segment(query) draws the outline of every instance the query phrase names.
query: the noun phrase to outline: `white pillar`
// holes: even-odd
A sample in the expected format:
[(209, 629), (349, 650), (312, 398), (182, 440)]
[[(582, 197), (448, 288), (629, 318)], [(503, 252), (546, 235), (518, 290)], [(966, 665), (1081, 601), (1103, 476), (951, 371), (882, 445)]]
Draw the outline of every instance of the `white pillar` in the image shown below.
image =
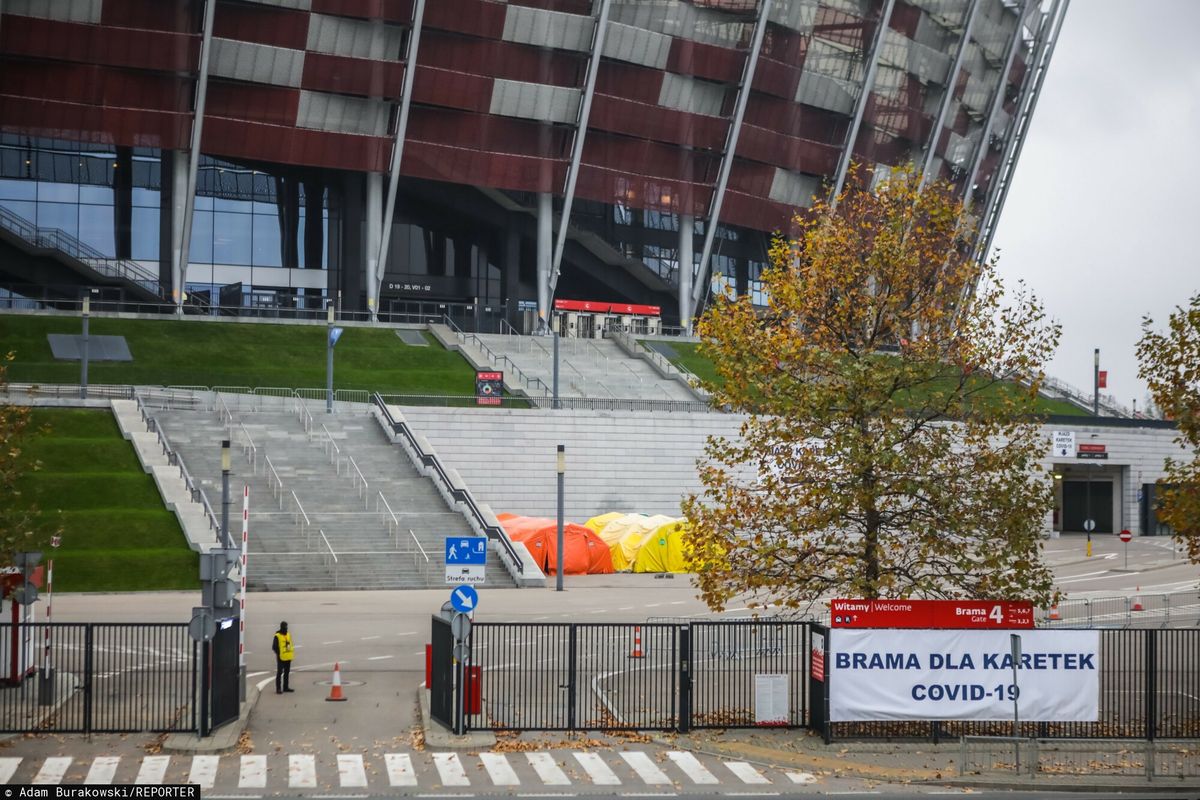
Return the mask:
[(365, 278), (367, 293), (367, 309), (373, 321), (378, 312), (380, 288), (382, 276), (378, 274), (382, 228), (383, 205), (382, 200), (382, 174), (373, 172), (366, 175), (366, 202), (364, 207), (366, 240), (365, 253), (366, 253)]
[(187, 200), (189, 177), (189, 162), (183, 151), (176, 151), (171, 159), (172, 170), (169, 177), (172, 189), (172, 241), (171, 245), (172, 259), (171, 299), (177, 309), (181, 307), (186, 275), (185, 274), (188, 257), (182, 250), (185, 218), (189, 207)]
[(552, 225), (553, 199), (551, 193), (539, 193), (537, 207), (537, 283), (539, 326), (544, 325), (547, 331), (551, 325), (550, 298), (550, 287), (552, 263)]
[(692, 288), (694, 265), (694, 217), (690, 214), (680, 214), (678, 255), (679, 271), (678, 289), (680, 324), (688, 335), (692, 335)]

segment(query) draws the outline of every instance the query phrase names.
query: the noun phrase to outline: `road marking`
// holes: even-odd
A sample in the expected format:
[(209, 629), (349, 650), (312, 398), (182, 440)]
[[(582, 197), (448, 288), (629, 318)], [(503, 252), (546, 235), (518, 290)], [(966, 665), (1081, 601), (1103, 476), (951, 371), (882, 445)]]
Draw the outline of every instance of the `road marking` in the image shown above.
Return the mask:
[(241, 759), (238, 788), (265, 788), (267, 773), (267, 757), (263, 755), (243, 755)]
[(661, 606), (663, 604), (661, 603), (653, 603), (649, 604), (646, 604), (644, 607), (648, 608), (652, 608)]
[(467, 777), (461, 761), (456, 753), (433, 753), (433, 759), (443, 786), (469, 786), (470, 782)]
[(360, 641), (376, 640), (381, 638), (382, 637), (378, 635), (374, 635), (376, 636), (361, 637)]
[(211, 789), (214, 785), (219, 762), (219, 756), (198, 755), (193, 757), (188, 782), (196, 784), (205, 789)]
[(66, 771), (73, 760), (72, 757), (50, 757), (45, 760), (41, 769), (31, 782), (33, 784), (59, 784), (62, 780)]
[(99, 756), (94, 759), (83, 783), (94, 785), (108, 785), (113, 783), (113, 778), (121, 758), (112, 756)]
[(144, 757), (134, 782), (136, 784), (150, 784), (157, 785), (163, 783), (170, 760), (170, 756), (156, 755)]
[(520, 780), (503, 754), (484, 752), (478, 755), (494, 785), (503, 786), (520, 785)]
[(632, 610), (636, 607), (632, 606), (629, 606), (625, 607), (621, 607), (616, 610), (623, 611), (628, 610)]
[(620, 755), (646, 784), (670, 784), (671, 782), (668, 776), (658, 768), (646, 753), (639, 751), (621, 751)]
[(572, 782), (559, 767), (551, 754), (543, 752), (528, 752), (525, 756), (541, 780), (546, 785), (568, 785)]
[(687, 601), (673, 601), (668, 604), (670, 605), (678, 605), (683, 604)]
[(384, 655), (382, 656), (368, 657), (368, 661), (375, 660), (384, 660), (394, 658), (394, 655)]
[(384, 757), (390, 786), (416, 786), (417, 782), (410, 754), (387, 753)]
[(787, 772), (783, 773), (795, 784), (808, 784), (816, 782), (817, 780), (816, 776), (811, 773), (803, 772)]
[(595, 785), (619, 785), (621, 781), (608, 765), (596, 753), (582, 752), (574, 752), (572, 754), (589, 776)]
[(748, 763), (735, 761), (725, 762), (726, 767), (745, 783), (750, 784), (770, 784), (769, 780)]
[(1107, 574), (1111, 570), (1100, 570), (1102, 571), (1090, 572), (1072, 576), (1066, 579), (1056, 580), (1056, 584), (1060, 584), (1076, 582), (1087, 579), (1094, 576)]
[(416, 631), (409, 631), (407, 632), (402, 632), (397, 634), (397, 636), (409, 636), (416, 635)]
[(288, 782), (289, 788), (316, 788), (315, 756), (291, 754), (289, 758), (289, 769)]
[(5, 784), (10, 780), (23, 759), (20, 757), (5, 757), (0, 759), (0, 784)]
[(343, 643), (344, 640), (330, 640), (332, 641), (328, 641), (321, 643), (324, 645), (330, 645)]
[(671, 751), (666, 754), (695, 784), (715, 784), (720, 781), (690, 752)]
[(338, 754), (337, 759), (340, 783), (341, 787), (350, 787), (355, 788), (368, 786), (362, 755), (358, 754)]

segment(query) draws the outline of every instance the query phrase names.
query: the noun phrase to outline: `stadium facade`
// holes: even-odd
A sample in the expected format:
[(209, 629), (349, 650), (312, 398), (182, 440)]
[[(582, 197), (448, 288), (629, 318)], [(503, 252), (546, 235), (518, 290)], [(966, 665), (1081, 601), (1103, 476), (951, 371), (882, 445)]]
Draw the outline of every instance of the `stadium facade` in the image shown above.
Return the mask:
[(527, 330), (561, 300), (631, 303), (671, 324), (689, 320), (711, 291), (761, 296), (760, 277), (772, 231), (787, 231), (793, 213), (843, 182), (852, 159), (880, 174), (904, 163), (953, 182), (978, 219), (978, 252), (987, 252), (1069, 0), (120, 0), (0, 0), (0, 280), (9, 296), (49, 302), (77, 298), (80, 285), (125, 301), (311, 310), (335, 301), (345, 314), (441, 315), (495, 327), (500, 316)]

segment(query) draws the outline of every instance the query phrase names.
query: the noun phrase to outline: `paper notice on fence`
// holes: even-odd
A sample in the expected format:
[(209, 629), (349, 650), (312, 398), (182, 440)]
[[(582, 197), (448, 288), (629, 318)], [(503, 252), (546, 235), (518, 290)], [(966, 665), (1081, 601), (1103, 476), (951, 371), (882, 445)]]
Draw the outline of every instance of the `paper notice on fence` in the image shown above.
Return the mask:
[(1012, 720), (1016, 696), (1021, 721), (1097, 721), (1099, 716), (1099, 631), (1031, 630), (1021, 631), (1021, 651), (1015, 685), (1009, 631), (937, 630), (858, 630), (836, 629), (830, 631), (830, 658), (826, 665), (831, 721), (908, 720)]

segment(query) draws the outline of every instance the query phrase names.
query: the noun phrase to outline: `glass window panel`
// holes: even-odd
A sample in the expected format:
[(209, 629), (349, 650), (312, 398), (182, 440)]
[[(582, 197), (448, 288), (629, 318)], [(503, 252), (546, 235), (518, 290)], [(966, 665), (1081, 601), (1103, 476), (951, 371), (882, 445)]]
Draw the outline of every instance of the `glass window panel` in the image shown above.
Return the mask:
[(278, 267), (282, 266), (282, 251), (280, 227), (278, 217), (273, 215), (255, 214), (253, 218), (253, 264), (259, 266)]
[(113, 207), (106, 206), (81, 204), (78, 208), (79, 229), (78, 238), (86, 245), (98, 251), (103, 255), (110, 258), (116, 258), (115, 244)]
[(160, 205), (160, 191), (153, 189), (149, 189), (134, 187), (132, 191), (132, 204), (136, 207), (158, 208)]
[[(160, 238), (160, 211), (156, 208), (143, 208), (135, 207), (132, 212), (132, 257), (136, 260), (158, 261), (160, 256), (159, 244)], [(193, 227), (191, 252), (196, 253), (196, 239), (199, 232), (200, 216), (198, 212)], [(209, 252), (211, 254), (211, 218), (208, 218)]]
[(38, 202), (37, 207), (37, 226), (43, 228), (58, 229), (72, 236), (78, 236), (78, 208), (77, 204)]
[(79, 184), (69, 183), (39, 182), (38, 187), (38, 200), (43, 202), (47, 201), (56, 202), (77, 202), (79, 195)]
[(213, 264), (248, 265), (252, 263), (252, 216), (245, 214), (219, 212), (214, 212), (213, 251)]
[(210, 196), (197, 195), (194, 202), (194, 208), (197, 210), (212, 211), (214, 208), (214, 198)]
[(32, 224), (36, 223), (36, 204), (32, 202), (3, 199), (0, 199), (0, 205), (20, 217)]
[(247, 200), (229, 199), (221, 197), (213, 198), (213, 210), (220, 211), (249, 214), (251, 213), (253, 204)]
[(105, 187), (89, 186), (80, 186), (80, 202), (86, 204), (105, 205), (112, 206), (114, 203), (114, 193), (113, 189)]
[(195, 211), (193, 218), (193, 222), (189, 252), (189, 261), (196, 263), (202, 263), (209, 264), (213, 263), (213, 211)]
[(36, 199), (37, 186), (35, 182), (29, 180), (9, 179), (4, 179), (0, 181), (0, 199), (25, 200), (32, 201)]

